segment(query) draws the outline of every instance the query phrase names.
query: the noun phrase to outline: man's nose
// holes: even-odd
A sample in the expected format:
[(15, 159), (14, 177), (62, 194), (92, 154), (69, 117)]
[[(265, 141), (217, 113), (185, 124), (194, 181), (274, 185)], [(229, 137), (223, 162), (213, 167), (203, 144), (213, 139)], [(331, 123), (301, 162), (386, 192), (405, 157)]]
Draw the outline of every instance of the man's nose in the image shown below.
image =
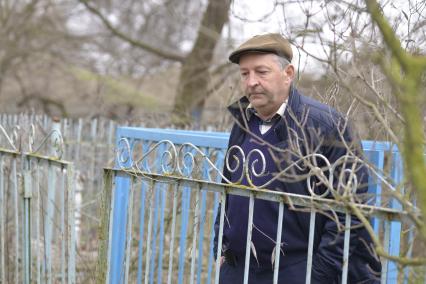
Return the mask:
[(246, 83), (248, 87), (253, 87), (258, 85), (259, 83), (257, 76), (253, 73), (250, 73), (248, 76), (247, 81)]

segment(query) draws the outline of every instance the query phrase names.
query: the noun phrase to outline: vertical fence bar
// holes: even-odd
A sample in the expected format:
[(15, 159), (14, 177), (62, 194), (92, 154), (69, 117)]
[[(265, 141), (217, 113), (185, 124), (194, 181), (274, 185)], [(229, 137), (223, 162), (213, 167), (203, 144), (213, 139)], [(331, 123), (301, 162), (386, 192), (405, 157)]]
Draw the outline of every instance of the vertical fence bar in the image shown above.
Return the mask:
[(199, 217), (201, 213), (200, 210), (200, 206), (199, 201), (200, 203), (201, 188), (199, 187), (197, 188), (198, 192), (196, 194), (194, 217), (193, 231), (192, 250), (191, 262), (190, 275), (190, 284), (194, 284), (195, 268), (197, 248), (197, 236), (199, 220)]
[(55, 188), (56, 182), (56, 173), (54, 168), (49, 161), (48, 166), (48, 181), (47, 208), (45, 218), (45, 240), (44, 259), (46, 274), (46, 278), (44, 282), (50, 284), (52, 280), (52, 261), (51, 263), (52, 252), (51, 248), (52, 244), (52, 232), (54, 223), (53, 221), (55, 216), (54, 212), (55, 204), (54, 206), (56, 192)]
[(311, 282), (312, 263), (313, 257), (313, 249), (315, 233), (315, 229), (316, 213), (313, 207), (311, 208), (310, 217), (310, 226), (309, 233), (307, 263), (306, 275), (306, 279), (305, 284), (310, 284)]
[(127, 231), (126, 236), (127, 234), (126, 249), (125, 266), (124, 277), (124, 282), (125, 284), (129, 283), (129, 270), (131, 258), (132, 244), (133, 215), (134, 193), (134, 189), (135, 177), (131, 178), (130, 186), (130, 190), (129, 201), (127, 211)]
[(41, 234), (40, 225), (41, 207), (41, 203), (40, 182), (40, 168), (41, 168), (39, 159), (36, 163), (35, 174), (35, 193), (37, 196), (37, 200), (35, 210), (35, 223), (36, 229), (35, 227), (36, 243), (36, 274), (37, 284), (41, 284), (41, 254), (42, 256), (41, 247), (41, 240), (40, 236)]
[(15, 283), (19, 283), (19, 265), (20, 267), (19, 260), (19, 239), (20, 235), (19, 224), (19, 209), (18, 205), (19, 195), (18, 189), (17, 172), (17, 164), (16, 166), (17, 158), (13, 156), (12, 161), (12, 180), (13, 184), (14, 202), (15, 214), (14, 218), (15, 228), (15, 253), (16, 251), (15, 258)]
[(185, 186), (182, 189), (182, 206), (181, 225), (179, 245), (180, 249), (178, 273), (178, 283), (183, 283), (185, 266), (185, 253), (186, 249), (187, 231), (188, 221), (189, 217), (189, 213), (190, 197), (191, 199), (189, 188)]
[(226, 193), (225, 191), (221, 193), (221, 203), (219, 227), (218, 237), (217, 252), (216, 264), (215, 279), (215, 284), (219, 284), (219, 280), (221, 261), (222, 249), (223, 231), (224, 223), (224, 219), (226, 207)]
[[(201, 284), (201, 277), (203, 265), (203, 255), (204, 237), (205, 231), (204, 229), (206, 221), (206, 208), (207, 192), (203, 190), (201, 194), (200, 214), (199, 221), (200, 219), (199, 226), (199, 231), (198, 252), (198, 259), (197, 266), (198, 264), (197, 273), (197, 284)], [(213, 250), (209, 250), (208, 256), (210, 260), (210, 253)]]
[(242, 283), (246, 284), (248, 283), (249, 273), (250, 260), (251, 246), (251, 241), (253, 224), (253, 220), (254, 202), (254, 194), (250, 191), (249, 207), (248, 226), (247, 230), (246, 251), (245, 257), (244, 278), (244, 282)]
[(277, 226), (277, 233), (275, 249), (274, 270), (274, 274), (273, 283), (276, 284), (278, 283), (279, 261), (280, 263), (281, 247), (282, 231), (283, 215), (284, 207), (283, 202), (280, 202), (279, 205), (278, 223)]
[(146, 248), (146, 252), (145, 271), (145, 282), (143, 283), (148, 284), (149, 282), (150, 263), (151, 249), (151, 240), (153, 216), (153, 212), (154, 208), (153, 204), (154, 200), (154, 186), (155, 182), (151, 180), (149, 190), (149, 207), (148, 205), (149, 210), (148, 225)]
[(215, 231), (214, 226), (217, 214), (218, 214), (218, 210), (219, 206), (218, 197), (219, 193), (215, 192), (217, 193), (214, 193), (214, 198), (213, 207), (214, 205), (213, 211), (211, 216), (212, 220), (212, 224), (210, 230), (210, 237), (209, 252), (209, 256), (207, 270), (207, 282), (205, 283), (211, 283), (211, 279), (213, 266), (214, 256), (214, 243)]
[(158, 216), (160, 197), (160, 184), (156, 183), (154, 188), (153, 189), (153, 193), (155, 197), (154, 205), (150, 205), (154, 207), (153, 228), (151, 248), (150, 269), (150, 284), (154, 284), (155, 272), (155, 259), (157, 251), (156, 250), (156, 241), (158, 225)]
[(160, 190), (161, 203), (160, 210), (160, 223), (159, 244), (158, 262), (157, 283), (162, 283), (162, 278), (163, 260), (164, 240), (164, 216), (165, 206), (167, 195), (164, 184), (162, 184)]
[(95, 189), (95, 185), (97, 172), (95, 167), (96, 163), (97, 151), (97, 142), (96, 144), (97, 136), (97, 129), (98, 121), (96, 118), (92, 120), (91, 127), (91, 142), (92, 154), (90, 158), (89, 170), (90, 182), (90, 187), (91, 193), (93, 193)]
[[(384, 223), (384, 239), (383, 244), (384, 248), (389, 248), (390, 244), (390, 222), (389, 220), (385, 220)], [(386, 284), (388, 281), (388, 260), (385, 258), (384, 257), (382, 265), (381, 284)]]
[(347, 282), (348, 269), (349, 259), (349, 245), (350, 241), (351, 221), (351, 215), (350, 213), (346, 213), (345, 220), (345, 224), (344, 243), (343, 259), (342, 278), (342, 283), (346, 284)]
[(97, 271), (97, 276), (96, 283), (101, 284), (110, 283), (110, 276), (112, 268), (111, 263), (112, 248), (113, 238), (113, 219), (115, 207), (114, 208), (115, 200), (115, 192), (113, 189), (115, 184), (116, 176), (112, 170), (108, 169), (104, 169), (104, 185), (103, 190), (101, 196), (101, 206), (100, 208), (101, 216), (99, 233), (100, 237), (99, 251), (98, 255), (99, 255)]
[(32, 189), (30, 161), (27, 157), (22, 157), (23, 183), (23, 239), (23, 274), (24, 280), (23, 282), (27, 284), (31, 283), (31, 207)]
[[(389, 227), (390, 239), (391, 240), (388, 247), (388, 253), (393, 256), (399, 256), (400, 252), (401, 239), (402, 233), (402, 226), (401, 221), (393, 220), (395, 221), (390, 221)], [(404, 188), (397, 186), (403, 183), (403, 167), (400, 153), (396, 148), (392, 153), (392, 162), (391, 175), (395, 185), (395, 188), (401, 188), (400, 194), (404, 194)], [(397, 283), (398, 277), (398, 267), (395, 261), (387, 260), (387, 284), (393, 283)], [(396, 199), (392, 197), (390, 201), (390, 205), (392, 209), (402, 210), (402, 206), (400, 202)]]
[(138, 267), (137, 284), (142, 283), (142, 276), (143, 254), (143, 245), (144, 235), (145, 229), (144, 231), (145, 221), (145, 210), (150, 207), (148, 207), (145, 203), (146, 195), (146, 181), (142, 180), (141, 185), (141, 189), (140, 210), (140, 214), (139, 212), (140, 217), (139, 226), (140, 226), (139, 231), (139, 235), (140, 237), (138, 247)]
[(6, 206), (4, 190), (5, 178), (3, 165), (4, 161), (4, 157), (0, 152), (0, 277), (1, 283), (6, 283), (5, 270), (5, 236), (6, 238), (5, 231), (5, 206)]
[(70, 164), (65, 167), (66, 180), (67, 204), (67, 224), (68, 238), (67, 236), (68, 244), (68, 263), (67, 267), (68, 273), (68, 284), (74, 284), (76, 281), (76, 275), (75, 277), (76, 267), (75, 259), (76, 255), (76, 246), (75, 209), (75, 204), (74, 175), (73, 166)]
[(173, 188), (173, 204), (172, 215), (171, 234), (169, 250), (169, 261), (168, 274), (168, 278), (167, 283), (170, 284), (172, 283), (173, 263), (175, 234), (176, 220), (176, 215), (178, 199), (177, 197), (178, 195), (178, 189), (179, 185), (180, 184), (176, 183)]
[(66, 257), (65, 259), (66, 251), (66, 247), (65, 226), (65, 173), (63, 168), (61, 168), (60, 171), (60, 183), (59, 192), (60, 204), (60, 208), (58, 208), (60, 211), (60, 231), (61, 253), (61, 281), (62, 283), (66, 283)]

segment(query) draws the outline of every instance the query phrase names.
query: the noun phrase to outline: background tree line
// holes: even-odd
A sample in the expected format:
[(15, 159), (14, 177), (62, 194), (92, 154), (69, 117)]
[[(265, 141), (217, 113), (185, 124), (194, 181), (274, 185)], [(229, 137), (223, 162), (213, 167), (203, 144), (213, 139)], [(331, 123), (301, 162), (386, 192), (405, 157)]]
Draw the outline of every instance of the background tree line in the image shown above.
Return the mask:
[[(167, 0), (147, 1), (125, 0), (36, 0), (20, 1), (0, 0), (0, 111), (5, 112), (33, 111), (66, 117), (89, 116), (105, 116), (113, 118), (127, 118), (155, 113), (164, 115), (158, 122), (159, 126), (174, 124), (180, 126), (203, 123), (226, 127), (230, 121), (226, 116), (225, 105), (239, 96), (237, 68), (226, 61), (228, 53), (246, 37), (244, 26), (259, 23), (272, 22), (267, 32), (279, 32), (289, 39), (297, 51), (293, 62), (298, 70), (297, 85), (305, 94), (316, 97), (347, 114), (363, 139), (391, 141), (402, 151), (406, 176), (402, 183), (395, 185), (401, 192), (389, 192), (401, 200), (404, 209), (421, 218), (415, 220), (417, 246), (425, 248), (426, 236), (423, 214), (426, 210), (426, 189), (424, 152), (426, 64), (426, 2), (418, 0), (400, 1), (345, 0), (327, 1), (312, 0), (266, 1), (270, 11), (254, 18), (244, 12), (244, 8), (255, 4), (250, 1), (212, 0)], [(414, 255), (401, 258), (400, 265), (425, 265), (425, 257), (420, 248)], [(416, 207), (409, 201), (414, 192), (418, 198)]]

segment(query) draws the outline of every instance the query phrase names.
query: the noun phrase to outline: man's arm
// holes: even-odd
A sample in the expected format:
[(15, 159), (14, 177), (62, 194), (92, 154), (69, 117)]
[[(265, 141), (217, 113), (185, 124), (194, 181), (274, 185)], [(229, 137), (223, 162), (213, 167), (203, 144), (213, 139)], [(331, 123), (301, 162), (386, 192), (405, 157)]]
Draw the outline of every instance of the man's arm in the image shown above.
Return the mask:
[[(336, 221), (327, 217), (325, 223), (322, 229), (320, 242), (313, 260), (312, 273), (312, 283), (333, 283), (337, 276), (341, 274), (343, 262), (344, 231), (339, 231)], [(349, 153), (348, 145), (355, 155), (359, 157), (362, 155), (360, 146), (354, 147), (352, 136), (349, 129), (345, 128), (341, 133), (336, 133), (334, 137), (324, 148), (324, 155), (327, 157), (331, 164), (335, 163), (338, 159)], [(366, 167), (358, 163), (356, 166), (356, 173), (358, 187), (356, 191), (357, 195), (366, 194), (368, 187), (368, 171)], [(359, 242), (358, 229), (352, 229), (350, 234), (349, 251), (349, 255), (351, 255)], [(338, 189), (338, 176), (343, 169), (351, 169), (353, 163), (349, 162), (347, 164), (343, 164), (335, 174), (333, 188)], [(344, 226), (345, 224), (345, 214), (336, 212), (339, 223)], [(355, 216), (351, 216), (351, 227), (355, 226), (361, 222)]]

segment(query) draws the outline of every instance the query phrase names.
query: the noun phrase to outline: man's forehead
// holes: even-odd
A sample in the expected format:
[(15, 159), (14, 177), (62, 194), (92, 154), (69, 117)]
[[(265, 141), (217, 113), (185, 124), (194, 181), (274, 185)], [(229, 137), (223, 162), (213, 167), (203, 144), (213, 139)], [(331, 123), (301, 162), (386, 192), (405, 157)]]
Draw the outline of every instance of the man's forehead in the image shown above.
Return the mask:
[(257, 53), (249, 53), (251, 54), (246, 54), (241, 57), (239, 62), (239, 66), (241, 70), (242, 69), (250, 67), (263, 67), (261, 66), (269, 67), (273, 64), (276, 63), (274, 58), (276, 55), (268, 53), (270, 54), (261, 53), (263, 54)]

